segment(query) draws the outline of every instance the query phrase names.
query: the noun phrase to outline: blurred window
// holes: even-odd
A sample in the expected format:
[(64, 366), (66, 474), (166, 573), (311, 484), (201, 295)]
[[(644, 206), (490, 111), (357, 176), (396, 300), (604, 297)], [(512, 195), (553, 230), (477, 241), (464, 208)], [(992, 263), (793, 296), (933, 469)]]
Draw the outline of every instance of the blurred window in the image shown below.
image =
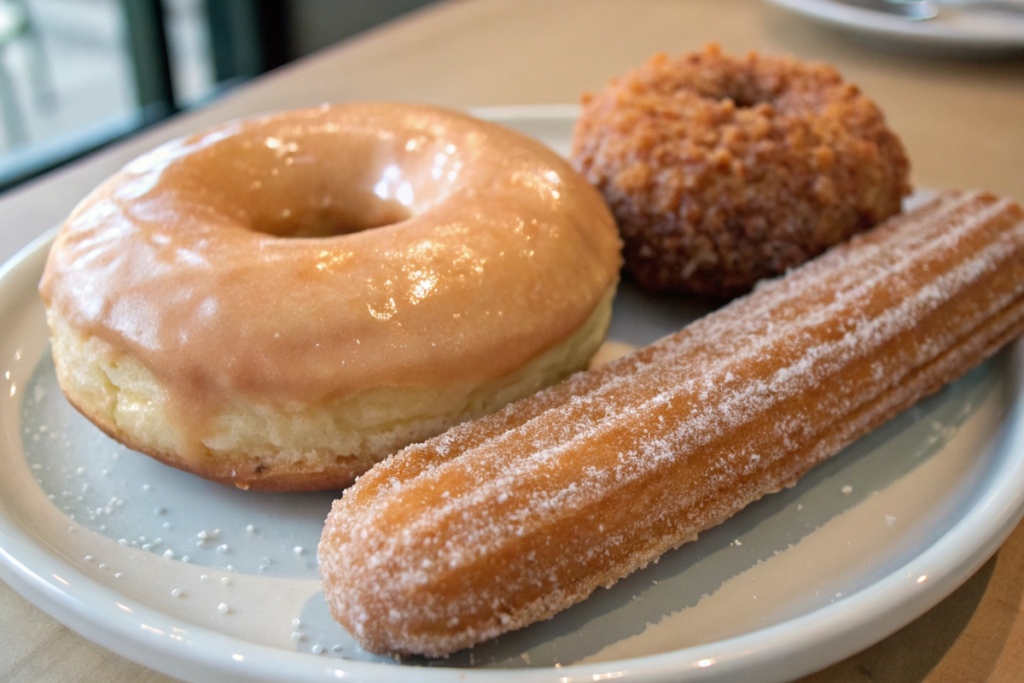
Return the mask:
[(0, 192), (187, 107), (199, 106), (227, 88), (432, 0), (0, 0)]
[(214, 72), (211, 55), (209, 28), (205, 0), (0, 0), (0, 189), (4, 189), (101, 146), (208, 97), (214, 91)]

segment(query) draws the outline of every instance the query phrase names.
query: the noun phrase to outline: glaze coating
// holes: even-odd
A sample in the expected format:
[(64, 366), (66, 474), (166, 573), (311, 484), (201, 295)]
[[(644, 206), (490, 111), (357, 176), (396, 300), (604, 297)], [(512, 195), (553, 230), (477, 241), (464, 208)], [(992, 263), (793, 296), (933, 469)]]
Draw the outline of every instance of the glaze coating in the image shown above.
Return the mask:
[(279, 114), (234, 123), (165, 145), (129, 164), (82, 201), (59, 232), (39, 288), (47, 306), (77, 331), (141, 362), (165, 386), (169, 403), (185, 422), (201, 426), (205, 417), (239, 397), (281, 408), (335, 400), (379, 386), (471, 385), (502, 377), (566, 339), (587, 320), (618, 277), (620, 245), (612, 219), (596, 191), (553, 151), (519, 134), (457, 113), (424, 106), (381, 104), (352, 104)]

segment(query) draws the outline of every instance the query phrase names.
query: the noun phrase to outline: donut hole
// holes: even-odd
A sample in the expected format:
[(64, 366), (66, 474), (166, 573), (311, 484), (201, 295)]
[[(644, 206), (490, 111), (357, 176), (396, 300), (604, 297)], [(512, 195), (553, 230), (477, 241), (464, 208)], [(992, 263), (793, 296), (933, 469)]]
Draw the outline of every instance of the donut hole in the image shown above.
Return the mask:
[(726, 100), (732, 100), (735, 106), (741, 109), (752, 108), (762, 103), (770, 102), (770, 98), (758, 97), (746, 92), (740, 92), (736, 93), (729, 93), (724, 95), (719, 99)]
[(284, 238), (322, 238), (354, 233), (399, 223), (411, 217), (412, 213), (409, 208), (396, 200), (383, 199), (372, 195), (368, 197), (347, 197), (344, 203), (326, 199), (317, 206), (287, 206), (254, 216), (249, 229), (262, 233)]
[[(169, 165), (160, 171), (166, 184), (176, 187), (176, 200), (212, 209), (243, 229), (282, 238), (324, 238), (350, 234), (401, 223), (424, 211), (447, 193), (452, 181), (448, 172), (462, 166), (459, 155), (428, 138), (421, 146), (407, 146), (405, 140), (378, 137), (376, 129), (355, 127), (342, 133), (338, 128), (309, 121), (300, 126), (287, 126), (271, 118), (246, 136), (231, 136), (205, 143), (182, 163)], [(443, 157), (447, 165), (437, 167), (437, 160)]]
[(774, 103), (777, 94), (766, 84), (758, 82), (756, 78), (749, 79), (725, 79), (717, 82), (698, 85), (698, 89), (704, 97), (721, 102), (731, 100), (737, 109), (746, 109), (753, 108), (762, 103)]
[[(291, 165), (274, 158), (265, 158), (256, 167), (260, 172), (258, 177), (237, 185), (230, 190), (234, 200), (244, 208), (249, 218), (248, 227), (255, 231), (284, 238), (322, 238), (350, 234), (396, 224), (409, 219), (416, 211), (420, 183), (412, 181), (398, 170), (398, 165), (380, 159), (393, 159), (397, 154), (394, 150), (381, 151), (372, 145), (354, 146), (350, 150), (338, 149), (327, 159), (313, 163), (306, 157), (298, 157)], [(328, 147), (326, 143), (318, 141), (307, 147)], [(395, 182), (382, 182), (385, 175), (393, 176)], [(404, 188), (404, 192), (397, 192), (396, 184)]]
[(774, 99), (773, 93), (765, 92), (751, 84), (735, 84), (713, 95), (720, 101), (732, 100), (736, 108), (743, 109), (749, 109), (763, 103), (772, 103)]

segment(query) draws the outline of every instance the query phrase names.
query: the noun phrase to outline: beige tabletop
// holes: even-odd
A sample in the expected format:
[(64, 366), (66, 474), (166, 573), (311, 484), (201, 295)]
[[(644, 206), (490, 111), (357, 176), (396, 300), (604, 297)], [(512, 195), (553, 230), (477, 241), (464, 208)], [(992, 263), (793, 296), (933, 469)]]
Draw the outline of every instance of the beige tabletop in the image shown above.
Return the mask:
[[(784, 52), (829, 62), (879, 102), (910, 151), (915, 184), (937, 188), (982, 187), (1024, 200), (1024, 59), (983, 62), (940, 61), (877, 51), (835, 32), (751, 0), (461, 0), (436, 5), (257, 80), (200, 110), (186, 114), (0, 197), (0, 263), (63, 217), (86, 192), (129, 159), (163, 141), (233, 117), (342, 100), (396, 100), (434, 103), (452, 107), (576, 102), (583, 90), (600, 88), (608, 78), (637, 65), (654, 52), (681, 53), (715, 40), (731, 51)], [(1024, 528), (1021, 524), (994, 557), (960, 589), (916, 621), (867, 650), (807, 679), (814, 681), (1024, 681)], [(0, 680), (12, 682), (119, 681), (163, 681), (172, 679), (111, 653), (69, 630), (0, 583)]]

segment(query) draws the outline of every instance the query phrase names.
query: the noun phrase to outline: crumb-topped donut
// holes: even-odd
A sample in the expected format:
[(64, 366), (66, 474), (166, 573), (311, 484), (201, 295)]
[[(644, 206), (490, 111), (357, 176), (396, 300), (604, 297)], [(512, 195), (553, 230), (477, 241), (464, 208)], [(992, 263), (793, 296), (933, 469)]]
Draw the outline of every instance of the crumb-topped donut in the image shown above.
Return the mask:
[(353, 104), (280, 114), (234, 123), (165, 145), (127, 165), (80, 204), (58, 233), (39, 289), (47, 306), (58, 378), (70, 401), (105, 432), (161, 461), (220, 482), (263, 490), (308, 490), (342, 486), (397, 448), (504, 405), (585, 366), (604, 336), (620, 263), (620, 244), (612, 218), (598, 193), (558, 155), (520, 134), (456, 113), (418, 105)]
[(573, 136), (573, 162), (603, 193), (617, 218), (624, 241), (626, 270), (648, 289), (730, 296), (749, 290), (758, 279), (778, 274), (900, 211), (901, 198), (909, 193), (909, 164), (899, 139), (888, 128), (878, 107), (828, 65), (760, 55), (731, 56), (714, 45), (676, 59), (660, 54), (594, 96), (585, 96), (583, 110)]

